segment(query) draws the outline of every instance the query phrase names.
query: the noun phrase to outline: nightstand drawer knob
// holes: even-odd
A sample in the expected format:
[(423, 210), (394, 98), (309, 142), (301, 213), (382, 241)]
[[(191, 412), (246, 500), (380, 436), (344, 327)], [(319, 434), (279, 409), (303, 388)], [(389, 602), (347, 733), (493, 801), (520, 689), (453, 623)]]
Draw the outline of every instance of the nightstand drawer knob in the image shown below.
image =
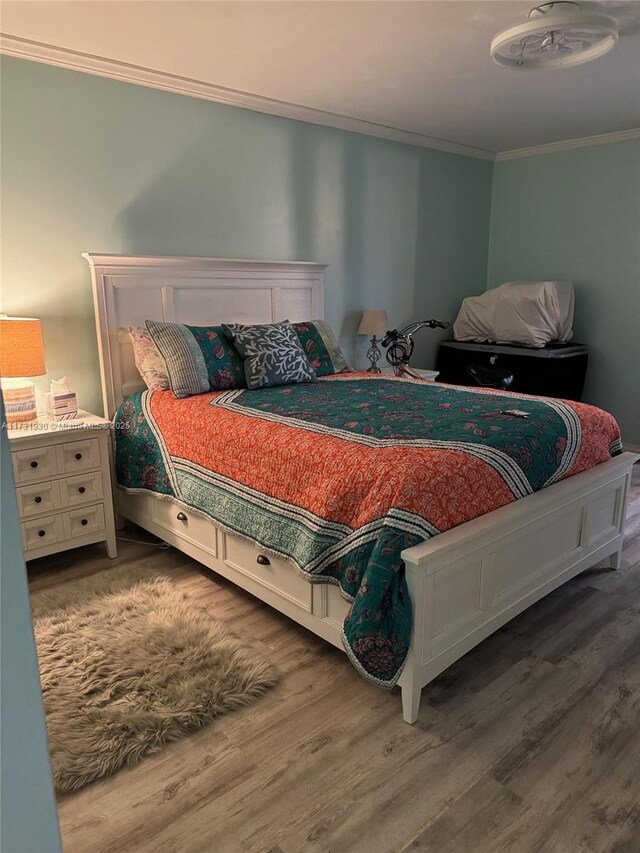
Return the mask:
[(39, 537), (43, 537), (46, 535), (46, 531), (44, 529), (40, 529), (39, 531), (38, 529), (38, 535)]
[(83, 486), (81, 486), (78, 488), (78, 492), (81, 494), (84, 494), (86, 490), (87, 489)]
[(259, 565), (263, 565), (265, 566), (270, 565), (270, 561), (268, 557), (262, 554), (260, 554), (257, 558), (257, 562)]
[(37, 505), (38, 504), (42, 502), (42, 497), (38, 495), (34, 497), (34, 501)]
[(177, 516), (177, 520), (182, 521), (187, 521), (187, 515), (183, 512), (178, 512)]
[(30, 467), (33, 468), (37, 468), (38, 466), (38, 462), (35, 460), (34, 460), (30, 463)]
[(83, 454), (79, 452), (75, 454), (75, 459), (79, 461), (80, 460), (83, 458)]
[(82, 520), (81, 518), (81, 523), (84, 527), (85, 526), (88, 524), (88, 519), (84, 518)]

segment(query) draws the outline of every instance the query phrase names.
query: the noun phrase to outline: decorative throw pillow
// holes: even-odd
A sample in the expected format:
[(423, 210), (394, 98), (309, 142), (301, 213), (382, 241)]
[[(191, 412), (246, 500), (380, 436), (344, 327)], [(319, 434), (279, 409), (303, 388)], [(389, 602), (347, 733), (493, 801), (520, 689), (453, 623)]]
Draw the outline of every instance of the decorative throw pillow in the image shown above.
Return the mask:
[(299, 322), (292, 325), (309, 360), (317, 376), (333, 375), (350, 369), (336, 338), (329, 324), (322, 319), (310, 322)]
[(292, 326), (287, 320), (281, 323), (258, 325), (228, 324), (223, 325), (224, 332), (231, 340), (244, 360), (244, 369), (247, 387), (252, 389), (306, 382), (317, 382), (317, 377)]
[(244, 373), (241, 359), (233, 345), (226, 337), (221, 326), (195, 326), (146, 320), (146, 327), (164, 360), (171, 390), (177, 398), (187, 397), (213, 390), (222, 390), (245, 387)]
[(169, 380), (164, 361), (155, 343), (145, 328), (131, 326), (127, 328), (133, 347), (135, 365), (145, 383), (150, 390), (165, 390), (169, 388)]

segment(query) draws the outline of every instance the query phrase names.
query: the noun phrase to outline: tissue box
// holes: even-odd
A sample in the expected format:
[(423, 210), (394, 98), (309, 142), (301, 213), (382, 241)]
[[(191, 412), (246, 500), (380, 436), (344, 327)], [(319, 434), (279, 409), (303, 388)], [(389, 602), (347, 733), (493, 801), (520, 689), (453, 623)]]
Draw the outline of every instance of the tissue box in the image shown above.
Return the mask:
[(52, 420), (57, 421), (72, 419), (77, 417), (77, 398), (75, 392), (67, 392), (63, 393), (53, 393), (47, 394), (47, 410)]

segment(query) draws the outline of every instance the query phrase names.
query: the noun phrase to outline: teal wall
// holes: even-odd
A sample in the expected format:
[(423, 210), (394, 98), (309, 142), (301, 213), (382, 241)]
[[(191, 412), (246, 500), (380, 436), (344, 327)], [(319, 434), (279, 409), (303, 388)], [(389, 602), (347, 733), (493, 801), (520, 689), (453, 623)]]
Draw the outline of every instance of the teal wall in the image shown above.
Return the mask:
[[(80, 252), (213, 256), (320, 261), (330, 265), (326, 277), (326, 313), (351, 358), (361, 309), (385, 308), (394, 326), (424, 314), (453, 320), (462, 297), (485, 289), (492, 163), (274, 117), (7, 57), (2, 59), (2, 287), (0, 309), (11, 314), (42, 317), (47, 366), (51, 376), (70, 375), (78, 392), (81, 406), (99, 411), (100, 391), (89, 270)], [(425, 332), (419, 341), (416, 366), (431, 366), (440, 334)], [(365, 340), (358, 340), (354, 363), (364, 367)], [(46, 389), (47, 379), (38, 379), (37, 388)]]
[(488, 281), (489, 287), (511, 280), (567, 279), (574, 282), (576, 296), (574, 339), (590, 344), (591, 351), (584, 399), (611, 411), (619, 421), (625, 441), (640, 444), (640, 140), (627, 141), (497, 162), (494, 167)]
[[(568, 278), (576, 287), (575, 337), (592, 346), (585, 399), (611, 410), (620, 421), (626, 440), (640, 444), (640, 388), (628, 366), (640, 363), (638, 320), (640, 309), (640, 140), (492, 163), (265, 115), (7, 57), (1, 60), (1, 209), (3, 236), (0, 312), (42, 317), (48, 373), (71, 376), (83, 407), (100, 411), (100, 391), (89, 272), (80, 252), (194, 255), (319, 261), (329, 264), (326, 279), (326, 314), (354, 365), (365, 366), (366, 341), (354, 336), (362, 308), (386, 308), (393, 326), (421, 316), (454, 319), (462, 298), (511, 279)], [(415, 366), (432, 366), (441, 333), (423, 332), (418, 339)], [(35, 382), (44, 391), (48, 377)]]
[[(4, 853), (57, 853), (61, 848), (45, 728), (44, 716), (25, 569), (10, 458), (9, 443), (5, 429), (0, 429), (0, 759), (0, 850)], [(0, 423), (4, 423), (4, 412), (0, 395)]]

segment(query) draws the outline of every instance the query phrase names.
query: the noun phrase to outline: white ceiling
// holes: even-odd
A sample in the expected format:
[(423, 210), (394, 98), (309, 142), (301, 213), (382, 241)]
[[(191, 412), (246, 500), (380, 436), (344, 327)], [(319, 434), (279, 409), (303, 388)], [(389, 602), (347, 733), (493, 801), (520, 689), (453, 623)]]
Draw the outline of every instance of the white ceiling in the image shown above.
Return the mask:
[(617, 16), (623, 33), (612, 53), (584, 66), (553, 71), (519, 72), (497, 67), (489, 58), (490, 39), (502, 28), (525, 21), (533, 0), (429, 0), (425, 2), (269, 2), (185, 2), (146, 0), (5, 1), (0, 4), (2, 33), (244, 92), (494, 152), (640, 127), (640, 2), (582, 3), (587, 7)]

